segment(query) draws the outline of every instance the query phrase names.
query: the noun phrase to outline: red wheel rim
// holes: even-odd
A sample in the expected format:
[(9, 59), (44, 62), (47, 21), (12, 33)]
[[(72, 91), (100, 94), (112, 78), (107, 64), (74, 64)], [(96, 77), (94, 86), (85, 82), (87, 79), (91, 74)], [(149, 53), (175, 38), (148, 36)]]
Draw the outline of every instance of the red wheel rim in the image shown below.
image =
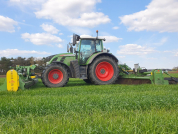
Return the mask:
[(103, 62), (99, 63), (96, 67), (95, 72), (98, 79), (102, 81), (109, 81), (113, 76), (114, 75), (114, 71), (113, 67), (110, 63), (106, 62)]
[(62, 81), (63, 77), (63, 73), (58, 69), (54, 69), (50, 71), (48, 75), (48, 78), (51, 83), (56, 84), (60, 83)]

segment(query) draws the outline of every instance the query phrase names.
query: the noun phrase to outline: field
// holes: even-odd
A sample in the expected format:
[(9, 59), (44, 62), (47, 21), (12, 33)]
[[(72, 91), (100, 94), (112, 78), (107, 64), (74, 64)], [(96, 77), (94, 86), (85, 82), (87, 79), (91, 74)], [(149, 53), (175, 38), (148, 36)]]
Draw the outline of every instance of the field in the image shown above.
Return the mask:
[[(155, 133), (153, 134), (161, 133), (174, 134), (178, 133), (178, 85), (143, 85), (91, 85), (87, 84), (79, 79), (70, 79), (70, 80), (66, 87), (58, 88), (47, 88), (40, 82), (29, 90), (14, 92), (0, 91), (0, 133), (12, 133), (16, 134), (21, 133), (32, 133), (30, 134), (39, 133), (43, 134), (46, 133), (98, 133), (132, 133)], [(5, 78), (0, 78), (0, 85), (2, 84)], [(173, 75), (178, 77), (178, 73)]]

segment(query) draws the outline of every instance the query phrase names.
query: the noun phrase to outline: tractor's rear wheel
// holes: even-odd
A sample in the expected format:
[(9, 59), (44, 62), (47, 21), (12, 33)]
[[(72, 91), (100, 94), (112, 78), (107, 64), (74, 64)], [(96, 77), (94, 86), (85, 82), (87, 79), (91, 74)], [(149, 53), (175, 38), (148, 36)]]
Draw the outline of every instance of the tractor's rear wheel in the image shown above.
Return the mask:
[(93, 61), (91, 65), (89, 67), (89, 79), (90, 79), (92, 83), (99, 85), (107, 84), (111, 84), (115, 82), (117, 79), (119, 75), (119, 71), (117, 63), (114, 59), (108, 56), (103, 56), (99, 57)]
[(69, 79), (67, 70), (66, 69), (64, 66), (56, 64), (52, 64), (48, 66), (44, 69), (46, 70), (43, 70), (42, 77), (42, 81), (45, 86), (50, 87), (62, 87), (66, 85)]

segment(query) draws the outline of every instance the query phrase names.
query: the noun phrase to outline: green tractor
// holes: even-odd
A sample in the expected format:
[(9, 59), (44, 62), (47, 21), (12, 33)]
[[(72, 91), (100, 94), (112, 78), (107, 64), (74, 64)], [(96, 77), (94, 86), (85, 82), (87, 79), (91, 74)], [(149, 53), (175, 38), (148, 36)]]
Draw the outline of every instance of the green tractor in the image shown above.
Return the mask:
[[(16, 91), (20, 89), (29, 89), (33, 85), (34, 85), (38, 82), (38, 78), (40, 78), (45, 86), (50, 87), (60, 87), (65, 86), (68, 82), (70, 78), (78, 78), (83, 79), (86, 83), (90, 83), (98, 85), (109, 84), (150, 84), (161, 85), (178, 84), (178, 78), (175, 78), (166, 72), (160, 69), (156, 69), (149, 71), (145, 68), (141, 68), (138, 64), (134, 64), (134, 68), (133, 70), (125, 64), (117, 64), (119, 63), (117, 58), (109, 52), (109, 50), (103, 48), (103, 43), (104, 39), (98, 37), (98, 30), (97, 33), (97, 37), (85, 37), (79, 36), (75, 34), (73, 36), (73, 43), (69, 43), (67, 50), (68, 53), (64, 53), (50, 56), (46, 59), (50, 62), (47, 62), (47, 66), (43, 67), (37, 67), (43, 70), (41, 77), (32, 72), (37, 66), (37, 65), (26, 66), (22, 66), (16, 65), (16, 68), (9, 70), (6, 75), (6, 79), (3, 85), (0, 86), (0, 91), (8, 90), (9, 91)], [(162, 75), (165, 74), (170, 76), (166, 78)], [(75, 46), (75, 48), (72, 47)]]
[[(105, 41), (105, 39), (101, 38), (98, 37), (98, 31), (96, 31), (97, 33), (97, 37), (84, 37), (74, 34), (73, 35), (73, 43), (69, 43), (69, 44), (67, 48), (67, 53), (58, 54), (52, 57), (43, 71), (41, 77), (43, 84), (48, 87), (61, 87), (65, 86), (68, 82), (70, 77), (71, 78), (78, 78), (82, 79), (87, 83), (91, 83), (99, 85), (107, 84), (111, 84), (115, 82), (119, 76), (118, 59), (106, 49), (104, 49), (103, 45), (103, 41)], [(75, 46), (75, 48), (72, 47)]]

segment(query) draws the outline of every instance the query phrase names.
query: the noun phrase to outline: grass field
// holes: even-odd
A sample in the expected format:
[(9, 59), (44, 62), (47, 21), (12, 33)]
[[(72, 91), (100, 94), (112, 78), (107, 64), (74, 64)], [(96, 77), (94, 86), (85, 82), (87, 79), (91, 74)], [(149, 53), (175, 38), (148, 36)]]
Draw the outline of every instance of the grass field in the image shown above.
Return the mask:
[[(156, 133), (174, 134), (178, 133), (178, 85), (126, 85), (89, 85), (79, 79), (70, 79), (70, 80), (66, 87), (58, 88), (47, 88), (40, 82), (29, 90), (14, 92), (0, 91), (0, 133), (8, 133), (12, 134), (27, 133), (69, 133), (111, 133), (141, 133), (139, 134), (150, 133), (158, 134)], [(0, 85), (2, 84), (5, 78), (0, 78)], [(178, 74), (173, 74), (177, 77), (178, 77)]]

